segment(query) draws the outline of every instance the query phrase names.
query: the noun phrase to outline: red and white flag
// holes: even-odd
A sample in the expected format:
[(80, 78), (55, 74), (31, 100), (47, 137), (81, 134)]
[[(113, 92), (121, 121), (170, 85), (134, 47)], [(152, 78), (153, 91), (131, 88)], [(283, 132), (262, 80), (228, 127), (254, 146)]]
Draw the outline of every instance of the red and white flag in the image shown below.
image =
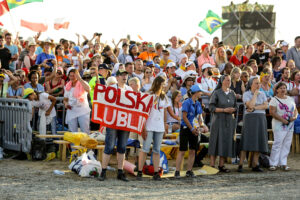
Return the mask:
[(64, 29), (68, 29), (70, 22), (66, 21), (66, 19), (64, 18), (56, 18), (54, 21), (54, 29), (58, 30), (62, 28)]
[(48, 25), (47, 24), (39, 23), (30, 22), (23, 20), (21, 20), (21, 26), (24, 27), (25, 27), (33, 31), (38, 32), (46, 32), (48, 28)]
[(0, 16), (4, 15), (6, 12), (9, 12), (9, 8), (6, 0), (0, 0)]

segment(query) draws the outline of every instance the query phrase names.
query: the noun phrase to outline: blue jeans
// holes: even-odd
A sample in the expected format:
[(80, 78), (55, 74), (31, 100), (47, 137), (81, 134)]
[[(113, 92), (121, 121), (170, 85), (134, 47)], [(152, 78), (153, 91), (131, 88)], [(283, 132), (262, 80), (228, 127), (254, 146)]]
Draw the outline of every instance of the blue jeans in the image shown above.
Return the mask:
[(155, 153), (160, 153), (160, 149), (164, 133), (165, 132), (159, 132), (147, 131), (147, 137), (145, 141), (144, 139), (143, 146), (143, 152), (148, 153), (149, 153), (151, 144), (153, 140), (153, 144), (152, 151)]
[(90, 124), (90, 115), (89, 113), (84, 115), (83, 115), (73, 119), (68, 122), (68, 126), (70, 131), (73, 132), (78, 132), (78, 124), (79, 124), (81, 132), (83, 132), (89, 134), (90, 130), (89, 126)]
[(116, 138), (117, 140), (117, 152), (121, 154), (124, 154), (126, 150), (127, 143), (129, 136), (129, 132), (127, 131), (119, 130), (108, 128), (106, 128), (105, 146), (104, 153), (108, 155), (112, 154), (116, 143)]
[[(56, 129), (57, 120), (56, 116), (52, 118), (51, 124), (47, 125), (47, 130), (51, 130), (52, 135), (56, 135), (57, 134)], [(51, 125), (51, 129), (50, 127)]]

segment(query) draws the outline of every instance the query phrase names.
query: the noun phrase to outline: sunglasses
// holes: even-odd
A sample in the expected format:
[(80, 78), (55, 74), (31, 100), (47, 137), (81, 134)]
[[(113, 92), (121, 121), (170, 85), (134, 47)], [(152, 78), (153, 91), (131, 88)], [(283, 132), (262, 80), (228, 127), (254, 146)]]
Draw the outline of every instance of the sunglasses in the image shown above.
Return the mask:
[(144, 73), (148, 74), (151, 74), (153, 72), (148, 72), (150, 71)]
[(58, 75), (62, 75), (62, 72), (57, 72)]

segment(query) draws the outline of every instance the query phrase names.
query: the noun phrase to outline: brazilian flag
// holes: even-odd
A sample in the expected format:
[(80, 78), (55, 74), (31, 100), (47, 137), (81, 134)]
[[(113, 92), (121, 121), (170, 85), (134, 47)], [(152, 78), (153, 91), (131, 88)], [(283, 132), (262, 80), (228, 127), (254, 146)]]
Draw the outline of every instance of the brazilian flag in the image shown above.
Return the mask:
[(43, 2), (43, 0), (7, 0), (7, 3), (10, 9), (11, 9), (15, 8), (24, 4), (35, 2)]
[(228, 21), (228, 20), (220, 18), (217, 14), (210, 10), (209, 10), (207, 14), (205, 19), (199, 23), (199, 27), (203, 28), (204, 30), (210, 34), (214, 33), (215, 31)]

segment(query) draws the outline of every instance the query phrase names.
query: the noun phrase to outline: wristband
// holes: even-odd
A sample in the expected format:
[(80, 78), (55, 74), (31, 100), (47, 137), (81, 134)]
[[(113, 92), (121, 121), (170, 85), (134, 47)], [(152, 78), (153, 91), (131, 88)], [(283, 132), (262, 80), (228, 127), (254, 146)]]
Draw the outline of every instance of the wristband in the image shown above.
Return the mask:
[(194, 130), (194, 126), (191, 130), (190, 128), (191, 132)]

